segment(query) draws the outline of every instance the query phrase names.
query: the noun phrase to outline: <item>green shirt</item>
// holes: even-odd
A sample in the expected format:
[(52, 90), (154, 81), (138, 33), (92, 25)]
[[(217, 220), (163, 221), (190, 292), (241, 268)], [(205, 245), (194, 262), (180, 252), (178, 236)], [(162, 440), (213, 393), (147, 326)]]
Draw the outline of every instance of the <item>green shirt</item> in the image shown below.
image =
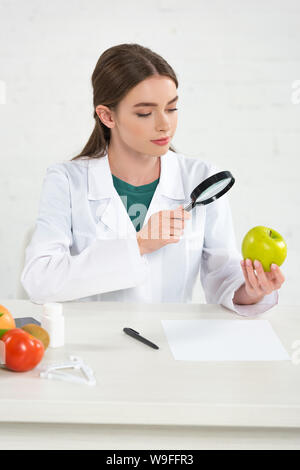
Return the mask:
[(156, 180), (148, 184), (139, 186), (134, 186), (112, 175), (113, 179), (113, 183), (116, 190), (121, 198), (127, 212), (136, 230), (137, 231), (141, 230), (148, 209), (157, 186), (159, 182), (159, 178)]

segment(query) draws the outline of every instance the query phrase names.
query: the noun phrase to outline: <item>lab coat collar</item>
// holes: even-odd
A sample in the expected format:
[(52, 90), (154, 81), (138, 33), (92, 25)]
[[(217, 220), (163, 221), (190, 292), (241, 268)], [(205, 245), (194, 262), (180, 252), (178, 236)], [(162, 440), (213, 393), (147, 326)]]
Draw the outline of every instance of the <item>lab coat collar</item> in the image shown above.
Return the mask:
[[(102, 157), (88, 160), (88, 200), (99, 200), (105, 198), (115, 198), (117, 193), (114, 186), (107, 153)], [(184, 200), (185, 196), (181, 173), (178, 159), (176, 153), (169, 150), (166, 154), (160, 156), (161, 162), (161, 168), (159, 184), (157, 187), (160, 194), (168, 198), (178, 200)]]
[[(114, 186), (107, 153), (103, 157), (88, 160), (88, 200), (100, 200), (96, 213), (99, 222), (103, 223), (111, 230), (121, 236), (136, 236), (136, 230), (119, 195)], [(160, 180), (157, 186), (145, 217), (143, 227), (147, 223), (151, 215), (163, 208), (174, 207), (174, 200), (177, 200), (176, 206), (185, 200), (184, 188), (178, 158), (175, 152), (169, 151), (161, 157), (161, 165)]]

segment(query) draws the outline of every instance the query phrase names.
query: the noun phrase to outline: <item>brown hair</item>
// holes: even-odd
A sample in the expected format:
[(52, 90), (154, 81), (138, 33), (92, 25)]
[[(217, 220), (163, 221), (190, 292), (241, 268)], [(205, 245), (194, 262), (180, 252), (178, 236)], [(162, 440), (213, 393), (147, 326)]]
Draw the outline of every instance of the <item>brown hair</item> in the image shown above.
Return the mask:
[[(132, 88), (145, 79), (154, 75), (160, 75), (170, 77), (175, 83), (177, 89), (178, 87), (178, 81), (175, 73), (172, 68), (162, 57), (151, 50), (138, 44), (132, 43), (128, 44), (121, 44), (107, 49), (99, 58), (91, 78), (93, 89), (93, 98), (95, 127), (87, 143), (79, 155), (75, 156), (71, 160), (86, 156), (89, 158), (100, 158), (106, 153), (110, 138), (110, 129), (102, 123), (95, 110), (99, 104), (104, 105), (115, 111), (119, 103), (122, 99)], [(171, 145), (168, 149), (176, 153), (176, 151)]]

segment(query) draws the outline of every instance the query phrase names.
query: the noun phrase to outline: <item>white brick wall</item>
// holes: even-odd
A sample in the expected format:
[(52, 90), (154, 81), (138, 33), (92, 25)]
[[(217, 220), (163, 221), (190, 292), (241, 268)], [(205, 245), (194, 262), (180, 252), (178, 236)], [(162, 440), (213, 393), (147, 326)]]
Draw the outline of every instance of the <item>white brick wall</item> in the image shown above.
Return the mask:
[[(179, 79), (179, 123), (173, 145), (181, 152), (211, 161), (222, 168), (231, 170), (236, 178), (236, 183), (230, 194), (238, 248), (245, 233), (254, 225), (268, 225), (282, 233), (288, 243), (288, 256), (282, 268), (286, 281), (280, 291), (280, 303), (285, 304), (299, 304), (298, 289), (299, 252), (298, 244), (299, 215), (300, 81), (300, 2), (296, 0), (184, 0), (129, 1), (71, 0), (54, 0), (48, 3), (37, 0), (0, 0), (0, 140), (1, 144), (0, 205), (0, 281), (0, 297), (13, 298), (20, 296), (19, 279), (25, 233), (35, 222), (42, 182), (47, 165), (71, 158), (82, 149), (93, 127), (90, 77), (99, 55), (107, 48), (122, 42), (138, 42), (153, 49), (165, 57), (176, 71)], [(194, 300), (203, 300), (200, 284)]]

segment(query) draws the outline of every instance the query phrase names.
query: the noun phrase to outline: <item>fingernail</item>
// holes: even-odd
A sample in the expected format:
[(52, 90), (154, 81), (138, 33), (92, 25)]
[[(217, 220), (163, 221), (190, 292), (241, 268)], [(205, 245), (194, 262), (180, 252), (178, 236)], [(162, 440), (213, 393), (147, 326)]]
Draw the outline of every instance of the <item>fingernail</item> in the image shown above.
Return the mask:
[(251, 260), (249, 259), (247, 259), (246, 262), (248, 266), (251, 266), (252, 264)]
[(257, 260), (254, 261), (254, 265), (257, 269), (259, 266), (259, 261)]
[(274, 271), (275, 270), (277, 269), (277, 265), (276, 264), (272, 264), (271, 267)]
[(241, 260), (240, 262), (241, 266), (244, 266), (244, 260)]

